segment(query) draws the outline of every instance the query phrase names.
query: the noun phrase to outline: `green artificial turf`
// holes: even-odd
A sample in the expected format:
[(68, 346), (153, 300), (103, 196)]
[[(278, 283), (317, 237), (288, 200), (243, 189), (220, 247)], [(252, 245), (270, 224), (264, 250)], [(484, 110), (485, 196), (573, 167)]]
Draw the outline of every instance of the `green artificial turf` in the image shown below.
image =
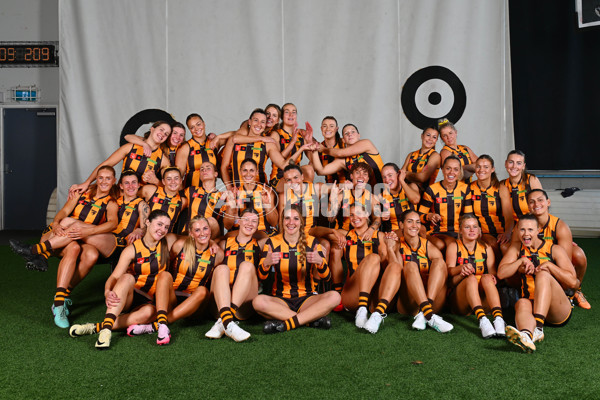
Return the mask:
[[(535, 399), (600, 398), (599, 346), (600, 329), (596, 318), (600, 305), (599, 273), (600, 259), (600, 239), (578, 239), (588, 256), (589, 266), (583, 289), (593, 307), (589, 312), (575, 307), (573, 317), (565, 328), (545, 328), (546, 338), (534, 354), (524, 354), (516, 347), (501, 339), (482, 340), (475, 317), (443, 316), (456, 327), (449, 334), (440, 334), (430, 329), (420, 332), (409, 329), (412, 319), (395, 313), (388, 315), (376, 336), (355, 328), (352, 313), (332, 314), (333, 326), (329, 331), (306, 328), (273, 335), (262, 334), (262, 321), (258, 318), (240, 324), (253, 335), (246, 343), (236, 343), (226, 337), (214, 341), (204, 338), (204, 333), (213, 325), (213, 320), (192, 319), (171, 324), (172, 339), (170, 346), (156, 346), (156, 335), (129, 338), (122, 332), (114, 333), (111, 348), (105, 352), (94, 349), (95, 336), (70, 338), (67, 331), (54, 326), (50, 309), (55, 288), (57, 259), (51, 259), (49, 273), (27, 271), (21, 258), (12, 254), (7, 246), (0, 246), (3, 274), (0, 284), (0, 359), (2, 363), (0, 377), (0, 399), (101, 398), (263, 398), (267, 399), (294, 398), (449, 398), (456, 399), (489, 398)], [(96, 322), (103, 318), (103, 287), (110, 267), (100, 264), (72, 293), (71, 323)], [(512, 323), (512, 317), (507, 313), (507, 322)]]

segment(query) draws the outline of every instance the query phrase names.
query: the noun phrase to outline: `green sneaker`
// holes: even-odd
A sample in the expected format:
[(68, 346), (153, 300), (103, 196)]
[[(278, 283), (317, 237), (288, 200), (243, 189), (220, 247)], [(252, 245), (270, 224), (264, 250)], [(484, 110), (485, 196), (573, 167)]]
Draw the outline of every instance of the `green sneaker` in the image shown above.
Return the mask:
[(92, 323), (88, 323), (84, 324), (75, 324), (71, 327), (69, 331), (69, 335), (72, 337), (77, 337), (87, 335), (91, 335), (97, 333), (95, 329), (96, 329), (96, 324)]
[(104, 349), (108, 349), (110, 346), (112, 331), (107, 328), (103, 328), (99, 333), (99, 335), (97, 341), (95, 345), (96, 348), (101, 350)]
[(64, 329), (69, 328), (70, 324), (67, 317), (68, 313), (68, 308), (67, 310), (66, 304), (60, 306), (56, 306), (52, 305), (51, 309), (54, 316), (54, 323), (59, 327)]

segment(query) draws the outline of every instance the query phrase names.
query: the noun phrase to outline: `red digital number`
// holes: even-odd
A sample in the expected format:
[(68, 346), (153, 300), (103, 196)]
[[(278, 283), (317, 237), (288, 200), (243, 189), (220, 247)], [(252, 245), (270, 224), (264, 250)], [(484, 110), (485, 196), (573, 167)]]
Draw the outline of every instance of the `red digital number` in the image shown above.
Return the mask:
[(43, 61), (49, 61), (50, 59), (50, 54), (49, 49), (48, 47), (44, 47), (42, 50), (42, 57)]
[(25, 61), (31, 61), (32, 59), (32, 48), (26, 48), (25, 55)]

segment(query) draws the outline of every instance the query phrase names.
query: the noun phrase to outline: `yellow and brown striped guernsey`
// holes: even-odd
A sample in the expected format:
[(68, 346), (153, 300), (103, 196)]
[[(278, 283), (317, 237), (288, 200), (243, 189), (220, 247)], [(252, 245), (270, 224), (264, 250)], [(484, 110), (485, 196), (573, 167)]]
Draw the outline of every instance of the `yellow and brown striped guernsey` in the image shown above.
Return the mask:
[[(544, 240), (537, 249), (532, 249), (521, 245), (519, 256), (519, 258), (524, 257), (528, 258), (536, 268), (544, 262), (554, 262), (552, 255), (554, 243), (550, 240)], [(532, 300), (534, 299), (535, 283), (535, 275), (521, 274), (521, 297)]]
[(370, 182), (372, 186), (376, 183), (383, 183), (382, 173), (382, 169), (384, 165), (381, 157), (379, 153), (373, 154), (367, 153), (365, 152), (358, 155), (345, 158), (345, 163), (347, 170), (351, 172), (354, 165), (359, 162), (365, 162), (372, 168), (375, 182)]
[[(446, 150), (459, 159), (462, 167), (473, 163), (470, 156), (469, 152), (465, 146), (461, 145), (457, 145), (455, 149), (447, 145), (445, 145), (442, 150)], [(471, 183), (471, 177), (465, 178), (462, 180), (467, 183)]]
[(310, 182), (302, 182), (302, 195), (297, 195), (290, 187), (286, 192), (284, 200), (285, 202), (285, 208), (289, 208), (290, 205), (296, 205), (300, 206), (302, 210), (302, 214), (305, 219), (305, 233), (308, 234), (309, 230), (316, 225), (316, 221), (319, 211), (319, 200), (315, 191), (314, 184)]
[(80, 196), (75, 207), (70, 216), (83, 222), (94, 225), (99, 225), (105, 222), (108, 203), (111, 201), (111, 197), (107, 195), (96, 199), (90, 198), (90, 193), (89, 191)]
[(211, 254), (210, 247), (205, 250), (200, 252), (196, 251), (195, 258), (191, 266), (185, 258), (185, 253), (183, 248), (174, 261), (173, 271), (175, 272), (174, 277), (173, 287), (176, 292), (191, 293), (200, 286), (207, 286), (211, 278), (215, 266), (216, 254)]
[(163, 152), (160, 146), (152, 152), (151, 156), (144, 156), (144, 147), (134, 144), (128, 155), (124, 158), (122, 171), (129, 169), (133, 170), (138, 178), (139, 182), (142, 183), (142, 175), (147, 171), (153, 170), (158, 174), (162, 166)]
[(150, 208), (150, 212), (157, 210), (161, 210), (167, 212), (171, 221), (171, 223), (169, 231), (172, 232), (175, 227), (175, 223), (182, 209), (182, 198), (180, 193), (178, 192), (175, 196), (171, 197), (167, 195), (163, 187), (158, 187), (154, 194), (150, 198), (148, 202)]
[(317, 286), (314, 278), (312, 272), (313, 267), (316, 267), (319, 277), (323, 280), (328, 280), (330, 277), (330, 271), (323, 251), (317, 240), (311, 236), (306, 237), (307, 244), (306, 248), (306, 252), (318, 251), (319, 255), (323, 258), (323, 265), (317, 266), (310, 264), (301, 266), (298, 259), (299, 253), (297, 246), (291, 246), (284, 238), (282, 233), (269, 238), (263, 248), (262, 255), (258, 272), (259, 279), (263, 280), (267, 278), (271, 267), (263, 264), (268, 250), (268, 246), (271, 246), (273, 252), (281, 252), (281, 259), (279, 263), (272, 266), (275, 272), (272, 294), (274, 296), (286, 298), (293, 298), (302, 297), (316, 292)]
[(231, 167), (233, 180), (236, 183), (243, 181), (240, 174), (241, 164), (247, 159), (253, 159), (257, 164), (258, 177), (260, 183), (266, 184), (267, 182), (266, 174), (265, 170), (268, 157), (266, 146), (266, 143), (258, 141), (253, 143), (245, 144), (235, 144), (232, 151)]
[[(381, 196), (382, 200), (383, 198), (382, 205), (384, 209), (389, 208), (390, 212), (390, 216), (389, 223), (391, 226), (391, 230), (394, 231), (399, 229), (398, 217), (406, 210), (414, 210), (415, 206), (410, 202), (406, 196), (404, 189), (401, 189), (401, 191), (394, 195), (390, 191), (386, 190), (382, 192)], [(381, 222), (387, 225), (386, 220)]]
[(426, 239), (418, 236), (419, 242), (416, 248), (412, 248), (410, 244), (402, 237), (400, 240), (400, 254), (402, 258), (404, 263), (409, 262), (414, 262), (418, 264), (420, 272), (422, 277), (428, 276), (431, 265), (431, 261), (427, 254), (427, 248), (430, 242)]
[[(279, 141), (279, 151), (283, 152), (285, 148), (290, 144), (292, 135), (283, 129), (278, 129), (277, 132), (280, 138)], [(275, 185), (271, 184), (272, 186), (276, 186), (276, 184), (283, 176), (283, 170), (281, 170), (275, 165), (273, 165), (271, 174), (270, 179)], [(298, 134), (296, 141), (290, 155), (298, 151), (303, 144), (304, 144), (304, 140), (301, 134)], [(297, 164), (299, 164), (301, 160), (301, 156), (293, 161)]]
[(482, 229), (482, 233), (486, 234), (497, 235), (505, 232), (505, 221), (502, 212), (502, 204), (500, 196), (499, 188), (491, 186), (485, 189), (481, 189), (477, 180), (470, 185), (471, 194), (470, 203), (474, 213), (478, 219)]
[(176, 157), (176, 153), (179, 147), (180, 146), (169, 146), (169, 156), (168, 154), (169, 161), (171, 166), (175, 166)]
[(545, 240), (550, 241), (555, 244), (558, 244), (557, 231), (557, 225), (560, 220), (559, 218), (553, 215), (549, 214), (548, 220), (540, 230), (538, 236), (541, 240)]
[(516, 187), (511, 184), (509, 179), (506, 179), (501, 182), (509, 189), (513, 211), (513, 217), (516, 222), (524, 215), (529, 213), (529, 209), (526, 196), (531, 189), (530, 184), (530, 177), (529, 173), (524, 181), (522, 177)]
[(166, 265), (162, 268), (162, 258), (166, 256), (168, 249), (163, 247), (160, 241), (154, 249), (150, 249), (144, 242), (142, 238), (134, 242), (135, 255), (133, 262), (128, 271), (135, 279), (135, 288), (153, 298), (156, 288), (156, 280), (158, 273), (166, 269)]
[(433, 227), (432, 233), (457, 233), (459, 228), (459, 218), (461, 214), (472, 212), (472, 208), (468, 202), (470, 195), (469, 185), (464, 182), (457, 182), (455, 188), (449, 192), (442, 184), (443, 181), (439, 181), (428, 187), (423, 194), (419, 207), (419, 214), (435, 213), (442, 216), (441, 222)]
[(224, 263), (230, 268), (230, 284), (234, 283), (238, 273), (238, 268), (241, 263), (245, 261), (253, 264), (257, 269), (259, 264), (261, 253), (261, 251), (257, 241), (253, 238), (245, 244), (240, 244), (236, 236), (227, 238), (225, 247), (225, 254)]
[(185, 189), (184, 194), (188, 201), (189, 219), (190, 220), (197, 216), (200, 216), (206, 218), (212, 217), (220, 221), (221, 219), (219, 214), (221, 209), (221, 202), (219, 201), (223, 193), (216, 190), (208, 192), (201, 186), (192, 186)]
[[(349, 180), (348, 173), (346, 170), (343, 169), (332, 175), (326, 175), (325, 178), (326, 183), (333, 183), (337, 180), (337, 184), (343, 183)], [(324, 167), (335, 160), (335, 157), (324, 153), (319, 153), (319, 157), (321, 161), (323, 167)], [(342, 144), (341, 140), (337, 141), (333, 148), (338, 149), (345, 148)], [(326, 146), (325, 140), (320, 143), (324, 146)]]
[(336, 219), (336, 228), (348, 231), (350, 228), (349, 207), (356, 203), (361, 204), (369, 213), (372, 209), (372, 204), (373, 198), (372, 193), (368, 190), (361, 190), (357, 199), (356, 194), (359, 190), (349, 189), (344, 189), (342, 200)]
[(486, 247), (480, 243), (476, 242), (474, 250), (472, 252), (467, 249), (462, 240), (459, 239), (456, 241), (457, 245), (457, 265), (472, 264), (475, 269), (475, 273), (478, 283), (481, 278), (481, 275), (488, 273), (487, 264), (487, 254)]
[[(425, 167), (429, 161), (432, 154), (435, 153), (435, 149), (433, 148), (422, 154), (421, 151), (417, 150), (409, 154), (409, 159), (407, 168), (409, 172), (418, 173), (422, 172)], [(439, 166), (432, 174), (429, 180), (428, 185), (435, 183), (439, 170)]]
[[(238, 188), (238, 200), (242, 202), (242, 205), (239, 211), (240, 215), (247, 209), (251, 208), (258, 212), (259, 219), (259, 224), (257, 230), (270, 234), (273, 228), (266, 219), (266, 215), (264, 211), (262, 200), (262, 194), (263, 190), (261, 186), (257, 184), (253, 190), (245, 190), (243, 186)], [(239, 229), (239, 224), (234, 227)]]
[(189, 149), (186, 172), (185, 187), (194, 186), (198, 186), (201, 184), (199, 168), (205, 162), (210, 162), (218, 168), (217, 162), (217, 158), (214, 152), (210, 147), (210, 140), (206, 140), (203, 144), (199, 142), (192, 138), (187, 141)]
[(118, 210), (118, 219), (119, 223), (117, 227), (113, 232), (116, 236), (124, 238), (128, 236), (135, 229), (139, 226), (139, 213), (138, 206), (144, 199), (137, 198), (125, 204), (124, 196), (122, 196), (117, 200)]
[(378, 230), (374, 230), (372, 237), (368, 240), (361, 240), (356, 231), (353, 229), (347, 233), (345, 238), (346, 242), (346, 245), (344, 249), (344, 260), (346, 261), (347, 269), (347, 278), (351, 277), (358, 267), (361, 261), (368, 255), (373, 253), (378, 254), (379, 243)]

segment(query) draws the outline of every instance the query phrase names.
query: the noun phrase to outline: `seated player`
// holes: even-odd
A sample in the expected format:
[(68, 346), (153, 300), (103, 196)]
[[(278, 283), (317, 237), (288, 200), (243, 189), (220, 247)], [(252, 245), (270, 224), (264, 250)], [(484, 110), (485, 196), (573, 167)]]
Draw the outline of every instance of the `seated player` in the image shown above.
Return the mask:
[(403, 276), (397, 303), (398, 310), (401, 314), (414, 315), (413, 329), (423, 330), (428, 326), (439, 332), (444, 333), (453, 329), (452, 325), (444, 320), (437, 314), (444, 304), (446, 296), (446, 280), (448, 273), (447, 268), (440, 250), (426, 239), (419, 236), (421, 225), (419, 214), (415, 211), (409, 210), (401, 214), (400, 218), (402, 234), (399, 247), (400, 255), (403, 261)]
[[(360, 139), (360, 134), (356, 126), (352, 124), (346, 124), (342, 130), (343, 139), (345, 144), (345, 148), (329, 148), (317, 143), (311, 146), (311, 150), (313, 150), (311, 155), (314, 168), (318, 175), (325, 176), (334, 174), (343, 170), (352, 171), (357, 163), (362, 162), (368, 164), (373, 172), (372, 178), (369, 183), (373, 186), (377, 183), (383, 183), (381, 170), (384, 164), (377, 149), (371, 141), (367, 139)], [(319, 153), (325, 153), (336, 158), (323, 167), (319, 157)]]
[(443, 179), (428, 187), (425, 191), (421, 199), (418, 210), (422, 215), (423, 222), (431, 224), (432, 228), (429, 232), (428, 239), (442, 251), (457, 238), (458, 228), (458, 220), (461, 214), (472, 212), (472, 208), (469, 202), (471, 194), (469, 185), (461, 180), (462, 172), (460, 161), (456, 156), (451, 155), (446, 158), (442, 164)]
[(536, 218), (541, 228), (538, 236), (543, 240), (551, 240), (554, 244), (558, 244), (565, 250), (573, 265), (577, 276), (578, 283), (575, 291), (567, 291), (574, 304), (584, 309), (589, 309), (592, 307), (581, 291), (582, 282), (587, 269), (587, 259), (583, 250), (574, 242), (570, 228), (564, 221), (549, 213), (549, 209), (551, 202), (546, 192), (541, 189), (533, 189), (527, 194), (527, 198), (530, 211)]
[[(402, 266), (396, 255), (394, 240), (385, 238), (383, 232), (375, 230), (370, 238), (362, 239), (365, 233), (369, 228), (369, 213), (359, 204), (352, 204), (349, 210), (352, 229), (348, 231), (342, 230), (337, 230), (337, 234), (331, 237), (332, 241), (337, 240), (338, 236), (343, 236), (344, 258), (347, 268), (344, 285), (341, 294), (341, 300), (344, 307), (350, 311), (356, 311), (355, 324), (358, 328), (363, 328), (372, 333), (376, 333), (385, 317), (388, 306), (396, 294), (400, 286), (402, 270)], [(372, 315), (368, 317), (369, 303), (371, 303)], [(388, 251), (387, 244), (391, 245), (392, 249)], [(336, 232), (327, 232), (330, 236)]]
[(508, 340), (518, 346), (524, 351), (530, 353), (536, 350), (535, 342), (541, 342), (545, 337), (543, 329), (545, 325), (556, 326), (564, 326), (570, 319), (572, 312), (572, 306), (563, 289), (576, 287), (577, 279), (574, 268), (566, 252), (560, 245), (555, 245), (551, 240), (543, 240), (538, 237), (539, 225), (535, 216), (531, 215), (523, 215), (517, 224), (517, 231), (520, 243), (512, 243), (500, 263), (498, 270), (498, 279), (504, 279), (518, 274), (521, 282), (520, 297), (515, 306), (515, 316), (516, 328), (508, 325), (506, 332)]
[(211, 329), (204, 335), (209, 338), (216, 339), (221, 338), (224, 334), (237, 342), (245, 341), (251, 335), (239, 326), (237, 321), (249, 318), (254, 312), (251, 301), (258, 295), (258, 283), (256, 271), (260, 260), (261, 250), (257, 241), (252, 237), (257, 229), (259, 220), (257, 212), (252, 209), (247, 209), (242, 212), (239, 220), (240, 228), (235, 236), (228, 237), (221, 241), (221, 247), (225, 255), (224, 263), (215, 268), (211, 285), (211, 290), (214, 297), (219, 317)]
[(513, 219), (516, 223), (524, 215), (530, 213), (526, 197), (527, 193), (533, 189), (542, 189), (542, 185), (536, 176), (528, 173), (526, 169), (525, 154), (518, 150), (513, 150), (508, 153), (505, 163), (505, 167), (509, 177), (500, 183), (506, 186), (509, 191), (511, 200), (511, 204), (513, 212)]
[(441, 138), (445, 145), (444, 146), (440, 153), (441, 161), (443, 165), (446, 158), (451, 155), (455, 156), (460, 161), (464, 174), (461, 179), (470, 184), (471, 175), (475, 172), (475, 163), (478, 158), (472, 150), (467, 146), (457, 144), (457, 131), (454, 125), (447, 119), (440, 119), (438, 122), (438, 129)]
[(69, 312), (68, 308), (72, 303), (70, 296), (71, 290), (84, 278), (76, 273), (78, 266), (83, 270), (90, 270), (97, 260), (97, 250), (88, 242), (97, 235), (108, 234), (117, 227), (118, 222), (116, 198), (117, 190), (115, 186), (115, 170), (110, 166), (101, 166), (97, 172), (96, 183), (91, 185), (87, 191), (80, 196), (69, 198), (61, 210), (57, 212), (53, 221), (44, 231), (39, 243), (31, 246), (12, 239), (8, 241), (13, 251), (25, 259), (27, 268), (43, 271), (48, 270), (48, 258), (53, 254), (63, 257), (59, 264), (57, 274), (57, 283), (52, 310), (55, 324), (61, 328), (69, 328), (68, 318)]
[(158, 273), (156, 280), (155, 306), (156, 312), (156, 320), (153, 324), (147, 323), (130, 325), (127, 330), (129, 337), (157, 332), (157, 345), (165, 345), (170, 343), (171, 336), (168, 324), (193, 315), (205, 302), (208, 298), (208, 294), (214, 268), (223, 260), (223, 253), (220, 248), (211, 246), (209, 222), (204, 218), (196, 216), (190, 223), (189, 236), (180, 238), (171, 246), (171, 254), (175, 256), (173, 266)]
[(418, 187), (414, 184), (407, 183), (406, 178), (407, 172), (398, 168), (395, 163), (386, 163), (383, 168), (382, 171), (385, 188), (382, 192), (378, 194), (379, 202), (383, 206), (382, 221), (382, 231), (388, 232), (393, 231), (399, 233), (399, 228), (398, 217), (405, 211), (409, 209), (415, 209), (421, 199)]
[(253, 307), (257, 313), (268, 319), (263, 328), (264, 333), (282, 332), (294, 329), (307, 324), (320, 328), (329, 329), (331, 325), (331, 321), (327, 315), (340, 303), (340, 295), (335, 291), (329, 291), (318, 295), (316, 291), (317, 285), (315, 277), (315, 270), (320, 279), (326, 281), (330, 279), (330, 272), (321, 247), (314, 237), (305, 235), (301, 210), (295, 205), (285, 210), (281, 220), (282, 233), (270, 237), (265, 244), (258, 271), (258, 277), (262, 280), (267, 278), (270, 271), (274, 270), (274, 283), (271, 295), (260, 294), (253, 299)]
[[(106, 313), (103, 321), (99, 323), (73, 324), (69, 331), (70, 337), (76, 337), (99, 333), (95, 346), (99, 349), (106, 349), (110, 347), (112, 331), (145, 322), (155, 314), (154, 297), (157, 287), (156, 280), (159, 273), (167, 269), (169, 262), (169, 248), (176, 239), (175, 235), (167, 235), (171, 222), (167, 213), (161, 210), (155, 210), (150, 213), (146, 226), (146, 232), (143, 238), (136, 241), (124, 249), (117, 265), (112, 273), (106, 281), (104, 292), (106, 305)], [(131, 312), (121, 314), (125, 311)]]
[(435, 149), (438, 139), (439, 133), (436, 127), (427, 127), (421, 134), (421, 139), (422, 143), (421, 148), (408, 154), (401, 169), (406, 171), (406, 180), (418, 184), (422, 192), (428, 186), (436, 182), (441, 162), (440, 156)]
[[(223, 203), (222, 199), (223, 193), (217, 189), (216, 182), (218, 176), (218, 172), (215, 165), (207, 161), (203, 163), (198, 170), (201, 183), (200, 186), (189, 186), (184, 191), (185, 198), (187, 199), (189, 216), (190, 221), (197, 216), (206, 218), (211, 229), (211, 238), (215, 239), (221, 235), (223, 230), (223, 219), (221, 214)], [(190, 223), (186, 220), (186, 226)]]
[(509, 247), (511, 239), (511, 235), (514, 225), (510, 203), (510, 194), (506, 186), (500, 184), (495, 172), (494, 163), (493, 159), (489, 155), (485, 154), (478, 158), (475, 164), (477, 180), (470, 184), (471, 195), (470, 200), (470, 204), (473, 212), (476, 216), (482, 229), (482, 240), (492, 248), (498, 260), (501, 256), (501, 246), (504, 250)]
[[(464, 214), (459, 221), (459, 237), (454, 244), (450, 244), (446, 252), (446, 263), (448, 267), (451, 309), (455, 313), (463, 315), (474, 314), (478, 320), (482, 336), (485, 339), (495, 336), (504, 336), (506, 326), (503, 318), (499, 294), (497, 288), (495, 257), (492, 247), (481, 240), (481, 228), (475, 215), (471, 214)], [(491, 312), (493, 320), (493, 326), (486, 315), (486, 311)]]
[(274, 232), (277, 225), (277, 219), (278, 215), (275, 203), (275, 195), (269, 186), (258, 183), (257, 178), (257, 163), (252, 159), (248, 159), (241, 163), (241, 174), (242, 180), (240, 186), (233, 186), (227, 196), (228, 203), (227, 210), (224, 221), (225, 228), (229, 230), (228, 235), (232, 235), (239, 226), (236, 222), (243, 211), (248, 208), (256, 210), (259, 216), (259, 224), (258, 229), (254, 236), (260, 241), (264, 242), (268, 236)]
[(150, 207), (150, 211), (159, 210), (165, 211), (169, 216), (172, 222), (170, 228), (170, 232), (175, 232), (176, 222), (182, 210), (188, 207), (188, 201), (186, 197), (182, 195), (181, 188), (181, 184), (182, 180), (180, 171), (175, 167), (167, 167), (162, 172), (162, 182), (164, 186), (146, 185), (141, 189), (140, 193)]

